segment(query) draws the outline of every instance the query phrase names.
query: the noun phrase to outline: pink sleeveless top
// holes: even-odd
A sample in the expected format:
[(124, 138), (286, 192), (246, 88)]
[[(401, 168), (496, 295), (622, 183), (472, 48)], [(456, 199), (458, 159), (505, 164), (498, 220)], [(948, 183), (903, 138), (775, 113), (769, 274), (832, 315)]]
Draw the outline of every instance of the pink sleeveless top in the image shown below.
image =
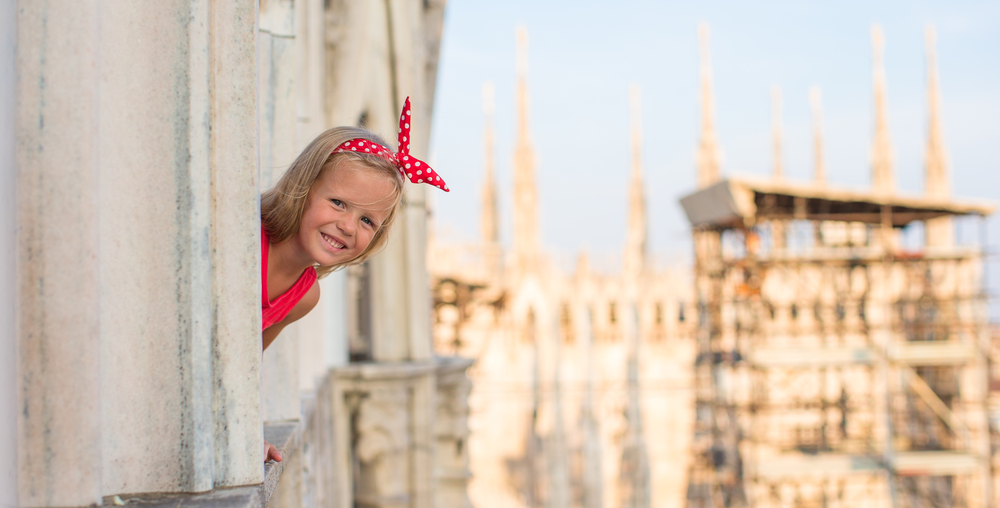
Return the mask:
[(263, 330), (283, 320), (309, 290), (318, 277), (315, 268), (310, 267), (304, 271), (291, 288), (284, 293), (276, 297), (273, 301), (269, 301), (267, 287), (267, 274), (269, 247), (269, 238), (262, 226), (261, 233), (261, 253), (262, 302)]

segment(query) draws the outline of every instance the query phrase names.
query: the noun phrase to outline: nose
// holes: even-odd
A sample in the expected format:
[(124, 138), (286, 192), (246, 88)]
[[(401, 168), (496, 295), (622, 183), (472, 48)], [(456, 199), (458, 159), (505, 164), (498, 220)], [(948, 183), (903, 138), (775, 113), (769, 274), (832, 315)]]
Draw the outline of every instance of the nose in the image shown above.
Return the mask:
[(353, 236), (356, 232), (357, 224), (356, 226), (357, 219), (352, 216), (342, 218), (342, 219), (337, 222), (337, 228), (346, 236)]

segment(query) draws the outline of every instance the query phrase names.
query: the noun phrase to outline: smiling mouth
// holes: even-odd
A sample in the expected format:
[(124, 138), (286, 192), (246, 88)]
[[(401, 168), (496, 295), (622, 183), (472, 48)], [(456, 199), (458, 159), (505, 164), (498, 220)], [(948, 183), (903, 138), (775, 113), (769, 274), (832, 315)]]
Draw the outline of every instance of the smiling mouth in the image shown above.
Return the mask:
[(340, 250), (347, 249), (346, 245), (340, 243), (335, 239), (325, 234), (321, 233), (322, 238), (330, 245), (334, 248)]

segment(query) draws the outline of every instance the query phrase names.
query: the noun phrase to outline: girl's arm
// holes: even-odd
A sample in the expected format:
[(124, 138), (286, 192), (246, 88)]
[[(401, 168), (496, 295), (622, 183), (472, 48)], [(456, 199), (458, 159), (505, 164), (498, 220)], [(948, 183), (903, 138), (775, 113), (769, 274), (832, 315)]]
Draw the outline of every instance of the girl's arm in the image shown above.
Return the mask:
[(285, 327), (301, 318), (314, 308), (318, 302), (320, 295), (319, 282), (317, 279), (307, 292), (283, 320), (263, 330), (262, 336), (264, 351), (268, 347)]

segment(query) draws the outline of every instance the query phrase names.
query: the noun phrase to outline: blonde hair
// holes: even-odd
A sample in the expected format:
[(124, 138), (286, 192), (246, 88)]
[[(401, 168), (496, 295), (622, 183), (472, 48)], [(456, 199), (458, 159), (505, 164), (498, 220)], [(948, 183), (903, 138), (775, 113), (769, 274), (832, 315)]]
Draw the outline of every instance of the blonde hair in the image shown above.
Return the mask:
[(273, 187), (261, 195), (261, 217), (262, 225), (272, 243), (278, 243), (289, 238), (298, 232), (309, 191), (324, 170), (331, 170), (347, 159), (358, 162), (367, 169), (389, 178), (394, 184), (392, 207), (366, 249), (356, 257), (344, 263), (329, 266), (319, 265), (315, 267), (320, 278), (346, 265), (361, 263), (384, 248), (387, 243), (389, 231), (400, 207), (403, 195), (402, 178), (394, 162), (370, 153), (346, 152), (332, 153), (335, 148), (347, 141), (354, 139), (366, 139), (390, 148), (388, 144), (378, 136), (366, 130), (353, 127), (336, 127), (323, 132), (307, 146)]

